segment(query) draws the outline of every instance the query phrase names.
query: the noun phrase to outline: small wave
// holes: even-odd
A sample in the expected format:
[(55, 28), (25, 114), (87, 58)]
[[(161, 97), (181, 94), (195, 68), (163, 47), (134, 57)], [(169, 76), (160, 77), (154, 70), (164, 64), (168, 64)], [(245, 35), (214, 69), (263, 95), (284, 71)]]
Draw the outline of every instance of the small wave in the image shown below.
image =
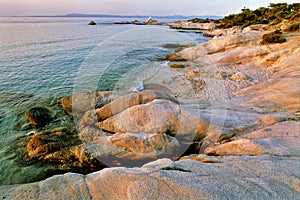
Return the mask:
[(138, 78), (135, 83), (134, 88), (133, 86), (132, 91), (134, 91), (135, 92), (144, 90), (144, 86), (143, 81), (139, 78)]

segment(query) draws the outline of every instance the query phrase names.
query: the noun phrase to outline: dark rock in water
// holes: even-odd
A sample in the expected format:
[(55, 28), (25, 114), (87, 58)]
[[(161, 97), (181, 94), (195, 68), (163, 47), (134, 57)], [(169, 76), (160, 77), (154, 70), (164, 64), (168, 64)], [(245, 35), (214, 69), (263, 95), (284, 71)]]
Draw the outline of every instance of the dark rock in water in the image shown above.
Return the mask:
[(180, 62), (188, 61), (184, 58), (183, 58), (177, 54), (168, 54), (166, 57), (169, 61)]
[(172, 49), (179, 48), (186, 48), (191, 47), (196, 45), (192, 43), (165, 43), (167, 44), (163, 44), (162, 47), (165, 48), (174, 48)]
[(127, 21), (123, 22), (121, 21), (117, 21), (113, 23), (116, 24), (130, 24), (132, 23)]
[(33, 136), (29, 141), (26, 148), (27, 150), (28, 156), (32, 159), (43, 161), (47, 161), (53, 164), (61, 164), (63, 169), (72, 169), (76, 167), (77, 171), (88, 172), (101, 169), (105, 167), (102, 163), (98, 162), (93, 156), (83, 150), (81, 146), (82, 143), (75, 128), (60, 127), (49, 131), (44, 131), (37, 134)]
[(96, 22), (92, 20), (92, 21), (89, 22), (88, 25), (96, 25)]
[(50, 111), (46, 108), (40, 107), (33, 107), (35, 108), (31, 108), (25, 112), (25, 115), (28, 119), (32, 125), (39, 126), (43, 126), (49, 123), (51, 120), (52, 119)]

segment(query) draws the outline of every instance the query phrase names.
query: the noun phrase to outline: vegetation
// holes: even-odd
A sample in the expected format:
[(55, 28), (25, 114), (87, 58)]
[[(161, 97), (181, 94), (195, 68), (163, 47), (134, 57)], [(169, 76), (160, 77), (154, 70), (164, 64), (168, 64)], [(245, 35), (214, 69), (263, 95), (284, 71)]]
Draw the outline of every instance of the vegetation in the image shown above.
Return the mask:
[(192, 172), (190, 170), (186, 170), (178, 167), (176, 166), (167, 166), (169, 167), (164, 167), (160, 169), (163, 170), (175, 170), (185, 172)]
[(193, 19), (188, 20), (189, 22), (198, 23), (211, 23), (209, 22), (214, 21), (208, 18), (204, 19), (195, 18)]
[(283, 31), (290, 32), (295, 32), (300, 30), (300, 22), (296, 22), (298, 23), (291, 24), (288, 28), (287, 28)]
[(281, 43), (286, 42), (286, 38), (281, 35), (283, 34), (279, 31), (276, 31), (271, 33), (265, 34), (263, 35), (261, 44), (276, 43)]
[(289, 19), (293, 18), (296, 14), (298, 14), (300, 7), (300, 3), (289, 4), (285, 3), (279, 3), (275, 4), (271, 3), (266, 9), (266, 7), (262, 7), (255, 10), (251, 10), (247, 8), (242, 9), (242, 12), (238, 14), (233, 14), (226, 16), (222, 19), (220, 24), (217, 26), (220, 28), (230, 28), (234, 26), (240, 26), (245, 27), (254, 24), (269, 24), (269, 23), (274, 25), (279, 23), (283, 20), (285, 19)]

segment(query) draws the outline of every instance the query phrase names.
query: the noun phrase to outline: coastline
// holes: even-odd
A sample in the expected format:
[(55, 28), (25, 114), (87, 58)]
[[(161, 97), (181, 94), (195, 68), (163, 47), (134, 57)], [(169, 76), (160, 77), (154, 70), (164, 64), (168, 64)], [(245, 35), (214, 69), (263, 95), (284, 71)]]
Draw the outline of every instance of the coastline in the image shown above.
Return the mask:
[[(261, 36), (273, 30), (254, 30), (250, 28), (242, 30), (229, 29), (215, 35), (213, 39), (208, 42), (192, 47), (186, 48), (176, 54), (187, 61), (180, 61), (184, 74), (178, 76), (178, 80), (183, 77), (190, 81), (199, 101), (225, 95), (226, 105), (219, 105), (217, 101), (212, 103), (213, 109), (218, 110), (213, 114), (226, 110), (231, 125), (226, 133), (207, 135), (202, 145), (203, 154), (186, 156), (175, 162), (167, 159), (162, 159), (146, 164), (140, 168), (110, 168), (84, 176), (72, 173), (57, 175), (44, 181), (22, 185), (0, 186), (0, 196), (9, 199), (15, 198), (34, 199), (45, 197), (50, 197), (54, 199), (73, 198), (78, 199), (96, 199), (100, 197), (111, 199), (118, 198), (138, 199), (146, 196), (153, 198), (176, 199), (180, 197), (189, 198), (201, 197), (202, 199), (237, 198), (241, 196), (249, 198), (260, 198), (264, 192), (269, 191), (266, 198), (274, 197), (275, 199), (286, 198), (294, 199), (300, 191), (299, 172), (296, 167), (300, 165), (299, 132), (299, 65), (299, 32), (293, 33), (284, 33), (287, 43), (261, 45)], [(209, 84), (210, 79), (219, 83), (225, 87), (226, 94), (220, 93), (218, 86), (197, 91), (202, 84)], [(161, 169), (167, 166), (175, 166), (192, 172), (165, 171)], [(238, 187), (237, 191), (226, 192), (228, 188)], [(173, 82), (169, 82), (169, 87), (174, 89)], [(169, 187), (162, 180), (167, 180)], [(66, 187), (58, 186), (58, 182)], [(198, 183), (205, 183), (205, 187)], [(217, 93), (211, 93), (212, 89)], [(256, 193), (250, 191), (262, 191)], [(179, 95), (181, 91), (177, 91)]]

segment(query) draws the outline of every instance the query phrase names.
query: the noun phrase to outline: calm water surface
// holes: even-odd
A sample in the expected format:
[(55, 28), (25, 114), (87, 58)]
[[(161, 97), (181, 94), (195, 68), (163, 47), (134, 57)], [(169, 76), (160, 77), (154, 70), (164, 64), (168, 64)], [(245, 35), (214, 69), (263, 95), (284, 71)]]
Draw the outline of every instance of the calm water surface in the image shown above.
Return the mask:
[[(103, 90), (112, 90), (120, 76), (141, 65), (149, 64), (153, 67), (165, 64), (156, 59), (172, 51), (161, 47), (162, 43), (169, 43), (184, 42), (184, 37), (188, 37), (186, 41), (194, 41), (198, 43), (207, 40), (199, 34), (187, 33), (177, 38), (172, 36), (176, 33), (161, 35), (152, 40), (151, 36), (154, 31), (144, 32), (150, 39), (137, 42), (142, 31), (134, 31), (138, 29), (143, 29), (152, 27), (140, 27), (132, 25), (113, 25), (112, 21), (129, 21), (133, 19), (120, 19), (98, 18), (94, 19), (98, 24), (94, 26), (85, 25), (92, 19), (86, 18), (44, 18), (0, 17), (0, 24), (0, 151), (0, 185), (30, 182), (42, 179), (48, 166), (42, 164), (28, 163), (23, 159), (26, 145), (26, 133), (33, 131), (41, 131), (29, 126), (24, 114), (27, 109), (34, 106), (41, 106), (49, 108), (58, 120), (48, 125), (45, 129), (71, 124), (72, 120), (64, 114), (59, 103), (61, 97), (72, 94), (81, 67), (90, 64), (86, 60), (91, 55), (95, 56), (100, 52), (106, 52), (104, 48), (107, 44), (107, 49), (113, 53), (118, 52), (120, 56), (114, 58), (102, 74), (102, 78), (96, 88)], [(84, 85), (83, 90), (95, 89), (95, 85), (89, 83), (90, 76), (95, 75), (96, 68), (85, 71), (86, 78), (80, 84)], [(122, 46), (126, 47), (129, 43), (138, 44), (140, 48), (124, 52)], [(167, 31), (167, 27), (159, 27), (163, 32)], [(140, 34), (136, 37), (133, 33)]]

